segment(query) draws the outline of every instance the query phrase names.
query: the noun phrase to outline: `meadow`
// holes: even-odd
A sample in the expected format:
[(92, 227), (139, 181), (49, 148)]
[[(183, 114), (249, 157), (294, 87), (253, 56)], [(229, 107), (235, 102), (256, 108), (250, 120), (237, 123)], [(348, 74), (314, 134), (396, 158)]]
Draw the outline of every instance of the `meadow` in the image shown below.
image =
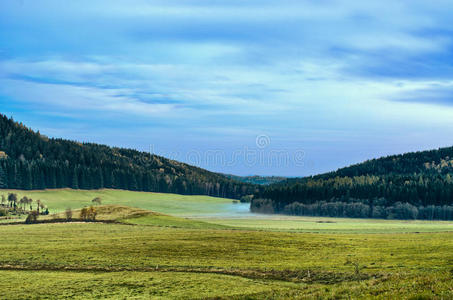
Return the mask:
[[(69, 222), (27, 225), (21, 224), (0, 226), (0, 287), (2, 299), (85, 299), (98, 298), (123, 299), (323, 299), (453, 299), (453, 233), (448, 231), (451, 225), (447, 222), (413, 222), (390, 220), (363, 220), (256, 215), (237, 217), (243, 213), (230, 214), (217, 209), (235, 205), (228, 199), (104, 190), (100, 191), (82, 191), (61, 190), (40, 192), (22, 192), (37, 199), (36, 195), (61, 217), (69, 202), (76, 217), (78, 213), (77, 206), (89, 205), (93, 197), (102, 195), (103, 204), (97, 207), (99, 221), (114, 221), (114, 223), (90, 222)], [(208, 204), (202, 217), (193, 207)], [(187, 212), (175, 207), (175, 213), (169, 214), (178, 202)]]
[[(248, 203), (235, 203), (230, 199), (201, 196), (192, 196), (173, 194), (104, 189), (100, 190), (84, 190), (58, 189), (56, 190), (30, 191), (0, 190), (0, 194), (5, 194), (12, 192), (17, 193), (19, 198), (25, 196), (41, 200), (48, 206), (50, 213), (62, 213), (66, 208), (77, 209), (86, 206), (92, 205), (91, 200), (96, 197), (100, 197), (103, 204), (125, 206), (149, 210), (163, 214), (196, 220), (200, 221), (239, 229), (254, 230), (324, 233), (396, 233), (419, 232), (448, 232), (453, 231), (453, 222), (443, 221), (425, 221), (360, 219), (316, 217), (303, 217), (276, 215), (255, 214), (248, 212)], [(134, 220), (134, 222), (155, 222), (155, 219), (149, 220), (143, 218)]]

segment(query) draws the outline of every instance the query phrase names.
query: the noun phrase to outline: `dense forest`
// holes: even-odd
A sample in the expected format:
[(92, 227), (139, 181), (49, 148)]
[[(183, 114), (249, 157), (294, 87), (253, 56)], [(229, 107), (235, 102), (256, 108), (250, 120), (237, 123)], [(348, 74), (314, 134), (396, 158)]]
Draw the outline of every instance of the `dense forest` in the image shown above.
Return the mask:
[(238, 176), (229, 174), (225, 174), (226, 177), (239, 181), (247, 183), (262, 185), (268, 185), (280, 182), (286, 179), (286, 177), (274, 176), (260, 176), (256, 175), (252, 176)]
[(168, 192), (183, 194), (201, 194), (221, 197), (236, 198), (256, 192), (256, 186), (228, 178), (223, 175), (147, 153), (129, 149), (114, 148), (102, 145), (87, 143), (81, 143), (60, 139), (49, 138), (32, 130), (8, 117), (0, 114), (0, 188), (19, 189), (29, 190), (34, 189), (59, 188), (87, 189), (110, 188), (141, 191)]
[(298, 215), (332, 216), (339, 217), (361, 217), (413, 219), (453, 219), (453, 147), (435, 150), (410, 153), (370, 160), (363, 163), (340, 169), (336, 171), (311, 177), (295, 179), (290, 179), (268, 186), (256, 194), (251, 204), (251, 209), (257, 212), (284, 213)]

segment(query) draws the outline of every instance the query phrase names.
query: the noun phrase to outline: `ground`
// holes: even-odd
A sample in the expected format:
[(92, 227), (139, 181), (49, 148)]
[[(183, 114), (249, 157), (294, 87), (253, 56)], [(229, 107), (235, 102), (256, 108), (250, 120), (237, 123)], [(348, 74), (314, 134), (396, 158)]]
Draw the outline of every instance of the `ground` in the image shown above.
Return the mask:
[[(419, 222), (310, 218), (295, 218), (279, 216), (246, 215), (239, 209), (236, 214), (215, 209), (236, 205), (227, 199), (222, 199), (106, 190), (93, 192), (64, 190), (40, 192), (41, 200), (45, 201), (54, 212), (62, 212), (70, 202), (76, 216), (80, 207), (88, 204), (95, 195), (102, 194), (105, 205), (97, 206), (100, 219), (115, 223), (58, 223), (27, 225), (0, 225), (0, 287), (2, 299), (65, 298), (158, 299), (219, 298), (254, 299), (365, 299), (369, 298), (394, 299), (453, 299), (453, 233), (448, 232), (451, 222)], [(175, 206), (178, 202), (189, 210), (182, 212)], [(193, 208), (204, 204), (204, 214)]]

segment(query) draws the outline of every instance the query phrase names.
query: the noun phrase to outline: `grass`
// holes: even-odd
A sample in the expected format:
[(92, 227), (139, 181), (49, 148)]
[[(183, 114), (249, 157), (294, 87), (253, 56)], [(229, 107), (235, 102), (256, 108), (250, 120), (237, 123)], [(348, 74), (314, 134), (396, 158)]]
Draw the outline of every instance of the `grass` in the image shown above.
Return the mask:
[[(108, 273), (90, 272), (36, 271), (32, 272), (16, 271), (0, 271), (0, 278), (8, 278), (8, 281), (0, 281), (0, 288), (2, 292), (2, 298), (13, 299), (24, 299), (37, 298), (45, 290), (45, 298), (52, 299), (90, 299), (94, 298), (139, 299), (180, 299), (207, 298), (217, 296), (221, 290), (223, 296), (228, 297), (244, 295), (244, 290), (248, 290), (248, 294), (254, 294), (271, 293), (275, 290), (288, 290), (285, 286), (251, 279), (215, 274), (199, 274), (179, 272), (112, 272)], [(229, 283), (235, 282), (234, 287)]]
[[(19, 197), (26, 196), (36, 199), (42, 199), (52, 213), (62, 212), (67, 208), (77, 209), (92, 204), (91, 200), (96, 197), (101, 197), (103, 204), (132, 207), (157, 212), (182, 218), (177, 226), (183, 226), (182, 223), (190, 223), (186, 218), (191, 218), (202, 222), (197, 225), (194, 221), (188, 226), (194, 228), (220, 228), (231, 227), (249, 230), (283, 231), (288, 232), (337, 233), (398, 233), (421, 232), (446, 232), (453, 231), (453, 222), (433, 221), (411, 221), (364, 219), (352, 219), (313, 217), (299, 217), (275, 215), (258, 215), (244, 212), (244, 208), (247, 209), (244, 204), (233, 204), (231, 199), (219, 198), (204, 196), (189, 196), (173, 194), (137, 192), (118, 190), (111, 190), (107, 189), (90, 191), (82, 190), (60, 189), (56, 190), (34, 191), (20, 191), (0, 190), (0, 194), (6, 194), (10, 192), (17, 192)], [(158, 218), (150, 219), (145, 217), (129, 221), (133, 224), (151, 225), (156, 224)], [(161, 223), (170, 226), (177, 219), (167, 222), (166, 217), (161, 217)], [(0, 224), (11, 220), (0, 220)]]
[(228, 229), (232, 227), (218, 224), (199, 221), (171, 216), (167, 215), (153, 214), (155, 215), (147, 215), (136, 217), (130, 217), (119, 220), (126, 224), (140, 225), (149, 226), (154, 226), (169, 227), (180, 228), (203, 229)]
[(65, 222), (29, 225), (0, 225), (0, 287), (2, 299), (88, 299), (97, 298), (120, 299), (317, 299), (453, 299), (453, 239), (452, 224), (447, 222), (346, 219), (247, 214), (242, 219), (227, 210), (243, 209), (228, 199), (106, 190), (94, 191), (53, 190), (38, 192), (20, 192), (20, 194), (45, 201), (57, 215), (48, 218), (63, 217), (65, 208), (71, 203), (74, 218), (78, 218), (79, 208), (90, 204), (91, 199), (100, 195), (104, 204), (97, 207), (97, 219), (108, 223)]
[[(232, 227), (217, 224), (209, 223), (191, 219), (162, 214), (147, 210), (125, 206), (115, 205), (100, 205), (98, 206), (94, 206), (96, 210), (96, 221), (102, 222), (102, 221), (111, 223), (112, 222), (131, 225), (152, 226), (181, 228), (202, 229), (232, 229)], [(62, 223), (67, 222), (66, 212), (60, 212), (58, 213), (46, 216), (40, 216), (38, 221), (52, 221), (55, 223)], [(71, 210), (72, 215), (71, 222), (78, 222), (83, 221), (80, 217), (81, 208), (75, 210)], [(10, 222), (18, 223), (17, 220), (10, 220)]]
[(58, 189), (54, 190), (30, 191), (6, 190), (0, 190), (0, 193), (5, 195), (10, 192), (18, 193), (19, 199), (24, 196), (30, 197), (35, 200), (40, 199), (47, 205), (51, 213), (61, 212), (68, 208), (77, 209), (82, 207), (92, 205), (91, 200), (96, 197), (100, 197), (103, 204), (121, 205), (156, 211), (161, 213), (182, 216), (205, 215), (209, 215), (223, 211), (232, 203), (232, 199), (219, 198), (204, 196), (190, 196), (173, 194), (142, 192), (137, 192), (121, 190), (101, 189), (103, 190), (85, 190)]
[[(73, 292), (82, 298), (87, 296), (94, 297), (107, 290), (106, 296), (120, 298), (130, 294), (142, 298), (160, 288), (161, 297), (168, 298), (215, 297), (233, 295), (261, 299), (265, 295), (273, 295), (277, 298), (329, 297), (334, 298), (368, 298), (368, 296), (402, 298), (418, 295), (448, 299), (453, 297), (452, 285), (453, 233), (419, 234), (375, 234), (371, 235), (353, 234), (318, 234), (173, 228), (148, 226), (126, 226), (118, 224), (86, 223), (63, 223), (59, 224), (17, 225), (1, 227), (2, 237), (0, 241), (0, 267), (3, 271), (2, 284), (9, 287), (10, 298), (19, 293), (38, 292), (49, 298), (62, 297), (67, 293), (65, 286), (71, 283)], [(21, 285), (33, 285), (36, 278), (33, 274), (65, 278), (60, 285), (54, 284), (48, 289), (24, 289)], [(144, 280), (149, 277), (154, 278), (155, 282)], [(94, 294), (84, 294), (87, 289)], [(181, 286), (183, 278), (188, 282)], [(99, 279), (92, 283), (91, 277)], [(68, 277), (75, 280), (66, 281)]]
[(197, 220), (238, 228), (253, 230), (297, 232), (326, 233), (397, 233), (445, 232), (453, 232), (453, 222), (445, 221), (421, 221), (399, 220), (356, 219), (315, 217), (302, 217), (280, 216), (269, 215), (264, 217), (256, 218), (197, 218)]

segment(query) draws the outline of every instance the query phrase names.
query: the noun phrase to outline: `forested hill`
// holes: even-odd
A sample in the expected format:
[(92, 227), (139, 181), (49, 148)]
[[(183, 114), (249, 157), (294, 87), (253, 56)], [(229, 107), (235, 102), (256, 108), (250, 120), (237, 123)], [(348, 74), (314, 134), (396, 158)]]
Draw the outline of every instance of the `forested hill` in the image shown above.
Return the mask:
[(256, 186), (251, 184), (243, 183), (216, 173), (147, 153), (129, 149), (114, 148), (102, 145), (87, 143), (81, 143), (60, 139), (52, 139), (33, 131), (22, 124), (0, 114), (0, 188), (19, 189), (27, 189), (63, 188), (86, 189), (112, 188), (142, 191), (169, 192), (183, 194), (200, 194), (223, 197), (236, 198), (256, 192)]
[(290, 179), (268, 186), (256, 194), (251, 206), (254, 211), (281, 212), (290, 214), (357, 217), (411, 218), (430, 219), (453, 219), (453, 147), (435, 150), (410, 153), (385, 157), (371, 160), (332, 172), (311, 177), (295, 179)]

